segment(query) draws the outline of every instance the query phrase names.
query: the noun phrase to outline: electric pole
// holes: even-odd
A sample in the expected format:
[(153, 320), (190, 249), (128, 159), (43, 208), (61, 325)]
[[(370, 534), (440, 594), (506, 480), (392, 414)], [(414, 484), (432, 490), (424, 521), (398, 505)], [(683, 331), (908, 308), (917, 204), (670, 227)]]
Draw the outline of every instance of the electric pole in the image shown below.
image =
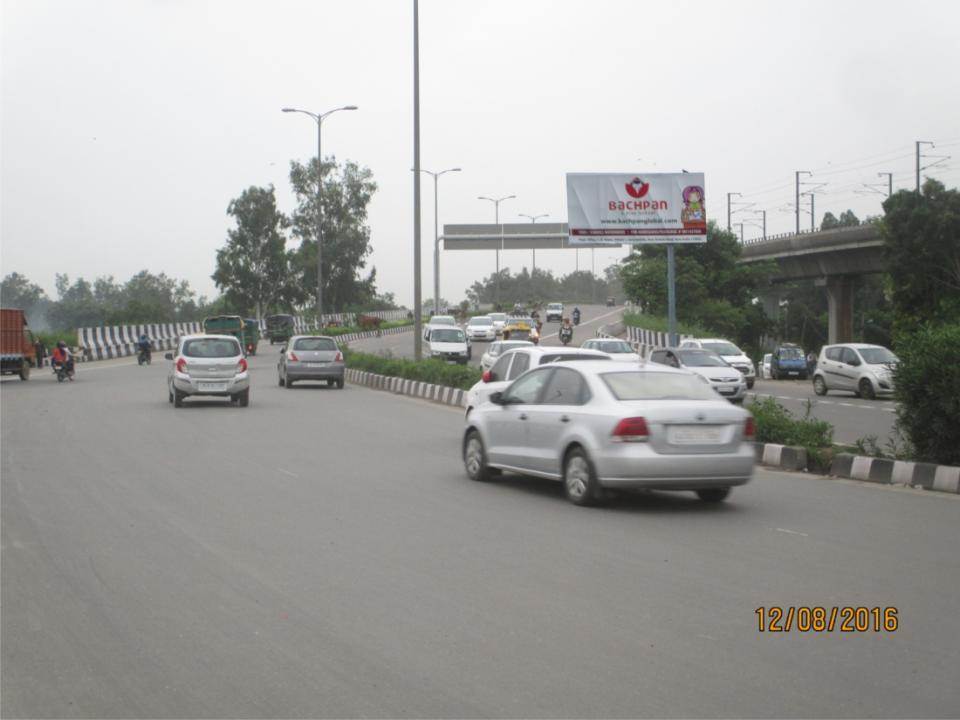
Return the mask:
[(727, 192), (727, 232), (731, 231), (731, 200), (732, 196), (742, 197), (742, 194), (737, 192)]
[(800, 174), (812, 175), (811, 171), (795, 171), (795, 218), (796, 222), (795, 227), (796, 235), (800, 234)]

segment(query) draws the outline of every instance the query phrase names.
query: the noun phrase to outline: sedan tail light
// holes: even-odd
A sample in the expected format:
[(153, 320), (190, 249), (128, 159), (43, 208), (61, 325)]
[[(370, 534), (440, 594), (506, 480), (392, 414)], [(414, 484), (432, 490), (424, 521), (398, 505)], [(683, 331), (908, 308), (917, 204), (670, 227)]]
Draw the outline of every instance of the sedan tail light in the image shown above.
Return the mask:
[(334, 357), (334, 362), (342, 362), (343, 360), (343, 356), (342, 354), (339, 350)]
[(288, 360), (295, 362), (299, 362), (299, 359), (297, 355), (292, 351), (291, 350), (288, 354)]
[(746, 419), (745, 423), (744, 432), (744, 437), (749, 440), (755, 439), (756, 435), (756, 424), (754, 418), (751, 416)]
[(491, 370), (487, 370), (483, 372), (482, 377), (482, 382), (487, 383), (491, 382), (492, 378)]
[(649, 430), (645, 418), (641, 417), (623, 418), (613, 430), (611, 440), (615, 442), (642, 442), (648, 440), (649, 436)]
[(176, 365), (176, 372), (181, 373), (186, 373), (186, 359), (182, 357), (177, 360)]
[(243, 372), (247, 372), (248, 368), (248, 364), (245, 358), (241, 358), (238, 364), (237, 371), (241, 373)]

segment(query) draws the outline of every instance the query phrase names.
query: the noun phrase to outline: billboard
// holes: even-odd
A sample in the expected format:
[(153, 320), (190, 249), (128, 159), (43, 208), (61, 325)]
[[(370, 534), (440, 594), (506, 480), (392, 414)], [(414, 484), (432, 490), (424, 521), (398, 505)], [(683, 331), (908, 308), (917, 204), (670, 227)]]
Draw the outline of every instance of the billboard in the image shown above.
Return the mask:
[(608, 242), (612, 244), (630, 243), (635, 244), (706, 243), (707, 224), (703, 173), (666, 173), (644, 174), (616, 173), (567, 173), (569, 244)]

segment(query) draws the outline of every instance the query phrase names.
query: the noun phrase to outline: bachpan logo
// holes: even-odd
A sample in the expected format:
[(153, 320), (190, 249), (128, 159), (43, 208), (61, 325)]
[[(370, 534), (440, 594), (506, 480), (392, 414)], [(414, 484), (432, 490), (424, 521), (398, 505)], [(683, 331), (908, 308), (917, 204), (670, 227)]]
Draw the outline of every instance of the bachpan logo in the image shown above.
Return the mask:
[(631, 182), (626, 184), (625, 187), (627, 192), (630, 197), (638, 199), (643, 197), (649, 192), (649, 184), (642, 181), (639, 177), (635, 177)]

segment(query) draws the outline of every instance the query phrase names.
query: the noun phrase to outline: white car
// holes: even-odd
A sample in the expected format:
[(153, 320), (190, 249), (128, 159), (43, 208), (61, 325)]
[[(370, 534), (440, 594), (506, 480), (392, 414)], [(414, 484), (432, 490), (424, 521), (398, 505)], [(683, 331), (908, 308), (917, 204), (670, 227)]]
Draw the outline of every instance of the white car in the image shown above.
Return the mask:
[(472, 354), (470, 345), (465, 332), (458, 327), (434, 327), (428, 331), (427, 341), (430, 357), (464, 364), (468, 362)]
[(505, 313), (496, 312), (498, 313), (489, 313), (489, 317), (492, 319), (496, 335), (498, 336), (502, 334), (504, 328), (507, 322), (508, 315)]
[(535, 347), (532, 342), (524, 340), (498, 340), (491, 344), (481, 358), (481, 369), (485, 371), (490, 369), (502, 354), (514, 349), (526, 347)]
[(761, 379), (771, 379), (771, 369), (772, 353), (767, 353), (763, 355), (762, 363), (759, 374)]
[(424, 330), (424, 339), (428, 340), (431, 329), (438, 327), (457, 327), (456, 319), (452, 316), (446, 315), (435, 315), (430, 318), (426, 327)]
[(549, 303), (546, 308), (545, 315), (545, 322), (561, 322), (563, 318), (563, 314), (564, 308), (563, 303)]
[(483, 373), (482, 380), (474, 385), (467, 393), (466, 414), (487, 400), (491, 394), (504, 389), (514, 380), (530, 368), (560, 361), (583, 360), (610, 360), (610, 356), (602, 352), (577, 348), (549, 347), (532, 346), (511, 350), (502, 354), (490, 369)]
[(748, 389), (753, 389), (756, 377), (756, 368), (751, 359), (736, 345), (724, 339), (712, 338), (688, 339), (680, 343), (679, 349), (703, 349), (710, 350), (718, 354), (729, 364), (741, 372), (745, 378)]
[(196, 396), (210, 396), (228, 398), (243, 408), (249, 405), (249, 380), (248, 365), (237, 337), (226, 335), (186, 335), (180, 339), (176, 351), (165, 355), (165, 359), (170, 361), (167, 380), (169, 401), (177, 408), (183, 407), (184, 398)]
[(716, 353), (707, 349), (689, 348), (681, 349), (668, 348), (654, 350), (650, 355), (650, 362), (690, 371), (702, 377), (718, 394), (734, 403), (743, 403), (747, 389), (746, 381), (740, 372), (727, 363), (723, 358)]
[(626, 341), (614, 338), (596, 338), (585, 341), (581, 346), (582, 348), (596, 350), (603, 352), (610, 355), (611, 359), (618, 362), (637, 364), (641, 362), (640, 356), (630, 344)]
[(470, 319), (466, 325), (466, 330), (468, 338), (472, 340), (491, 341), (495, 340), (497, 335), (493, 320), (490, 316), (478, 316)]
[(899, 362), (898, 357), (884, 346), (856, 343), (823, 346), (813, 376), (813, 386), (817, 395), (825, 395), (832, 390), (849, 391), (865, 399), (874, 399), (881, 396), (890, 398), (894, 393), (896, 368)]

